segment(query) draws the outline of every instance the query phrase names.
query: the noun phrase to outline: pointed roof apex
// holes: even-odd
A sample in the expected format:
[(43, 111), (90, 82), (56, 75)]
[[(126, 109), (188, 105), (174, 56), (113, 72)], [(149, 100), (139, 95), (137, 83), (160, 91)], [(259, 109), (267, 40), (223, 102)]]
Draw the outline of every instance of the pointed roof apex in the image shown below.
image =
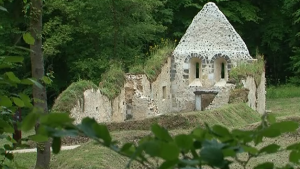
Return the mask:
[(203, 8), (194, 18), (183, 37), (181, 39), (174, 52), (174, 54), (184, 55), (188, 55), (192, 53), (196, 53), (208, 58), (211, 59), (214, 55), (219, 54), (227, 55), (230, 59), (251, 59), (249, 52), (246, 45), (240, 36), (229, 22), (223, 13), (219, 9), (215, 3), (210, 2), (205, 4)]

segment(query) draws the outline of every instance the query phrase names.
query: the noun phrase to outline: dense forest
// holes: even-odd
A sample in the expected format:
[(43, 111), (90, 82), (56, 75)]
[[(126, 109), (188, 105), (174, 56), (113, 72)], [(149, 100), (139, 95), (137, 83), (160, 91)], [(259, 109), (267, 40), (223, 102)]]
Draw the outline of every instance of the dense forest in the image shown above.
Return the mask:
[[(53, 0), (45, 0), (43, 6), (43, 32), (41, 36), (43, 43), (43, 52), (45, 63), (45, 73), (53, 78), (53, 84), (47, 87), (48, 100), (51, 104), (61, 91), (73, 82), (82, 79), (90, 80), (97, 84), (101, 79), (101, 75), (114, 63), (121, 63), (125, 71), (135, 64), (143, 64), (148, 55), (149, 48), (163, 39), (168, 39), (178, 42), (194, 17), (209, 0), (153, 0), (149, 1), (141, 0), (101, 0), (97, 1), (87, 0), (67, 0), (63, 1)], [(253, 57), (258, 52), (264, 55), (266, 64), (266, 73), (269, 85), (278, 85), (288, 83), (300, 84), (300, 25), (300, 0), (276, 0), (272, 1), (250, 0), (214, 0), (221, 10), (245, 41)], [(0, 12), (0, 56), (14, 55), (23, 56), (25, 60), (23, 65), (15, 67), (15, 71), (18, 76), (24, 78), (31, 77), (31, 66), (28, 46), (22, 38), (29, 31), (30, 23), (30, 16), (35, 14), (29, 11), (30, 1), (8, 0), (0, 0), (0, 7), (4, 7), (7, 12)], [(5, 68), (0, 70), (5, 72)]]

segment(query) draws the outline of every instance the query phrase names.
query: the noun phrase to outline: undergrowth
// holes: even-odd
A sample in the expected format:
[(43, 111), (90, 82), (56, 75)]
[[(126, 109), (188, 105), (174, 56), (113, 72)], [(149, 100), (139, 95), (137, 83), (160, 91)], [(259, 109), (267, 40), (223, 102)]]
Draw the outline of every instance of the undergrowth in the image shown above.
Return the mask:
[(115, 64), (111, 66), (107, 72), (102, 75), (102, 80), (99, 85), (99, 86), (101, 93), (108, 97), (109, 99), (113, 99), (119, 95), (124, 84), (125, 80), (125, 74), (120, 65), (115, 65)]
[(67, 89), (62, 92), (56, 100), (53, 106), (52, 110), (55, 112), (70, 112), (78, 100), (78, 99), (83, 98), (83, 94), (85, 90), (90, 89), (98, 89), (98, 88), (93, 82), (85, 80), (81, 80), (77, 82), (73, 82)]
[(249, 76), (253, 77), (257, 87), (261, 82), (261, 76), (264, 70), (264, 61), (263, 56), (258, 55), (257, 57), (257, 61), (255, 61), (251, 63), (247, 63), (243, 62), (239, 64), (230, 71), (230, 78), (232, 78), (236, 81), (239, 82), (243, 79), (246, 79), (248, 75)]
[(277, 86), (271, 86), (267, 88), (267, 99), (271, 99), (286, 98), (300, 97), (300, 87), (299, 87), (289, 84), (285, 85)]

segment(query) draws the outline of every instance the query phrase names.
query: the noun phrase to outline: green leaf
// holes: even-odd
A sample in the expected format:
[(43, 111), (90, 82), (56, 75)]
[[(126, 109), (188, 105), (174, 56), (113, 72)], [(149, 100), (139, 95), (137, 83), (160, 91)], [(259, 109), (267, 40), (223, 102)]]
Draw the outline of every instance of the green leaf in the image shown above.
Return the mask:
[(20, 99), (16, 97), (12, 97), (14, 103), (19, 107), (24, 107), (24, 102)]
[(277, 137), (281, 135), (280, 129), (275, 128), (273, 127), (268, 127), (270, 128), (266, 128), (261, 131), (261, 136), (267, 137), (269, 138), (273, 138)]
[(6, 72), (7, 77), (12, 81), (18, 83), (22, 82), (21, 81), (18, 77), (15, 76), (13, 72)]
[(290, 121), (281, 121), (283, 122), (278, 122), (271, 125), (270, 128), (272, 128), (280, 130), (281, 133), (289, 132), (293, 132), (297, 130), (299, 126), (299, 123), (298, 122)]
[(200, 163), (201, 162), (197, 159), (189, 160), (184, 159), (180, 160), (180, 162), (186, 165), (191, 166), (199, 165)]
[(205, 133), (207, 132), (203, 129), (199, 127), (195, 129), (194, 129), (191, 134), (193, 137), (199, 141), (202, 141), (205, 137)]
[(12, 101), (6, 96), (0, 96), (0, 105), (5, 107), (9, 107), (8, 108), (12, 106)]
[(42, 80), (45, 84), (51, 84), (52, 82), (52, 81), (49, 77), (45, 76), (44, 77), (43, 75)]
[(254, 167), (254, 169), (273, 169), (274, 168), (274, 164), (270, 162), (264, 162), (266, 163), (260, 164)]
[(177, 164), (179, 160), (178, 159), (176, 160), (170, 161), (166, 161), (162, 163), (160, 167), (157, 169), (169, 169), (174, 168), (175, 165), (176, 167), (176, 163)]
[(112, 139), (108, 130), (106, 126), (104, 125), (95, 124), (93, 127), (94, 131), (95, 131), (96, 137), (101, 138), (104, 142), (105, 145), (108, 146), (111, 144)]
[(270, 154), (271, 153), (275, 153), (279, 150), (280, 146), (276, 144), (271, 144), (267, 146), (266, 146), (261, 149), (260, 149), (259, 153), (262, 154), (260, 153), (265, 153)]
[(43, 124), (56, 127), (61, 126), (65, 126), (66, 124), (70, 124), (75, 120), (71, 118), (68, 113), (51, 113), (41, 117), (40, 122), (42, 124)]
[(4, 59), (5, 62), (16, 63), (22, 63), (24, 59), (24, 57), (14, 56), (6, 56)]
[(169, 133), (166, 129), (162, 127), (157, 124), (153, 124), (151, 128), (151, 130), (157, 138), (165, 141), (171, 141), (173, 140)]
[(243, 145), (240, 147), (242, 147), (244, 151), (249, 153), (255, 155), (259, 152), (258, 151), (256, 148), (249, 146)]
[(151, 141), (146, 142), (142, 145), (144, 146), (144, 151), (152, 157), (160, 157), (162, 144), (161, 141), (153, 140)]
[(289, 150), (300, 150), (300, 143), (296, 143), (294, 144), (293, 144), (287, 147), (286, 149)]
[(180, 153), (179, 148), (175, 145), (177, 144), (170, 142), (172, 143), (162, 143), (161, 150), (161, 152), (160, 157), (164, 159), (165, 160), (174, 160), (178, 159), (179, 153)]
[(14, 130), (13, 126), (8, 123), (2, 119), (0, 119), (0, 130), (1, 132), (1, 128), (3, 132), (12, 133), (14, 132)]
[(14, 157), (12, 153), (6, 153), (5, 156), (5, 158), (9, 159), (11, 162), (14, 158)]
[(31, 78), (28, 78), (28, 80), (32, 82), (34, 84), (41, 89), (43, 88), (43, 85), (41, 84), (37, 81)]
[(61, 146), (61, 138), (59, 137), (54, 137), (53, 139), (52, 146), (52, 150), (54, 154), (58, 154), (60, 152)]
[(134, 143), (128, 143), (124, 144), (120, 150), (122, 153), (127, 155), (127, 157), (131, 157), (134, 153), (135, 152), (135, 148), (133, 144)]
[(30, 45), (34, 45), (35, 41), (35, 40), (30, 33), (25, 33), (24, 35), (23, 33), (23, 38), (26, 43)]
[(96, 135), (95, 130), (94, 132), (93, 125), (98, 123), (94, 120), (96, 119), (92, 119), (88, 117), (87, 117), (83, 119), (82, 120), (81, 124), (78, 125), (78, 128), (87, 136), (94, 139), (97, 138)]
[(0, 10), (7, 12), (8, 12), (7, 9), (2, 6), (0, 6)]
[(274, 114), (268, 114), (267, 117), (267, 121), (271, 124), (277, 123), (276, 122), (276, 118)]
[(178, 146), (179, 147), (184, 150), (190, 150), (193, 146), (193, 139), (190, 135), (182, 134), (181, 135), (177, 135), (175, 138), (175, 141)]
[(28, 95), (21, 93), (19, 95), (23, 102), (25, 107), (30, 108), (34, 107), (33, 106), (31, 102), (31, 100)]
[(300, 164), (300, 151), (292, 151), (289, 156), (289, 161), (296, 164)]
[(21, 129), (26, 132), (27, 131), (31, 130), (35, 125), (40, 115), (38, 112), (34, 112), (34, 111), (30, 113), (24, 118), (24, 119), (21, 126)]
[(48, 136), (36, 134), (37, 135), (33, 135), (28, 137), (29, 139), (34, 141), (37, 142), (44, 142), (48, 141), (49, 137), (48, 139)]
[(231, 134), (228, 129), (224, 127), (219, 125), (216, 125), (212, 127), (213, 132), (220, 136), (225, 137), (231, 137)]
[(201, 159), (209, 164), (209, 165), (218, 167), (222, 167), (224, 163), (224, 157), (221, 149), (217, 147), (209, 146), (211, 147), (205, 147), (202, 149), (201, 149), (200, 153)]

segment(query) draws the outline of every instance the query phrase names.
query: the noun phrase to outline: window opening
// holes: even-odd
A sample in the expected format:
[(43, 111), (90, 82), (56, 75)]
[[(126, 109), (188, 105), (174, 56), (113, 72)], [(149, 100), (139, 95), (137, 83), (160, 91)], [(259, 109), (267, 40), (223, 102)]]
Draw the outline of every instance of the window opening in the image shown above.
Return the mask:
[(196, 78), (199, 78), (200, 74), (199, 67), (199, 62), (197, 62), (196, 65)]
[(225, 77), (225, 64), (223, 63), (221, 63), (221, 79), (224, 79)]
[(162, 87), (163, 93), (163, 99), (166, 99), (166, 86), (164, 86)]

